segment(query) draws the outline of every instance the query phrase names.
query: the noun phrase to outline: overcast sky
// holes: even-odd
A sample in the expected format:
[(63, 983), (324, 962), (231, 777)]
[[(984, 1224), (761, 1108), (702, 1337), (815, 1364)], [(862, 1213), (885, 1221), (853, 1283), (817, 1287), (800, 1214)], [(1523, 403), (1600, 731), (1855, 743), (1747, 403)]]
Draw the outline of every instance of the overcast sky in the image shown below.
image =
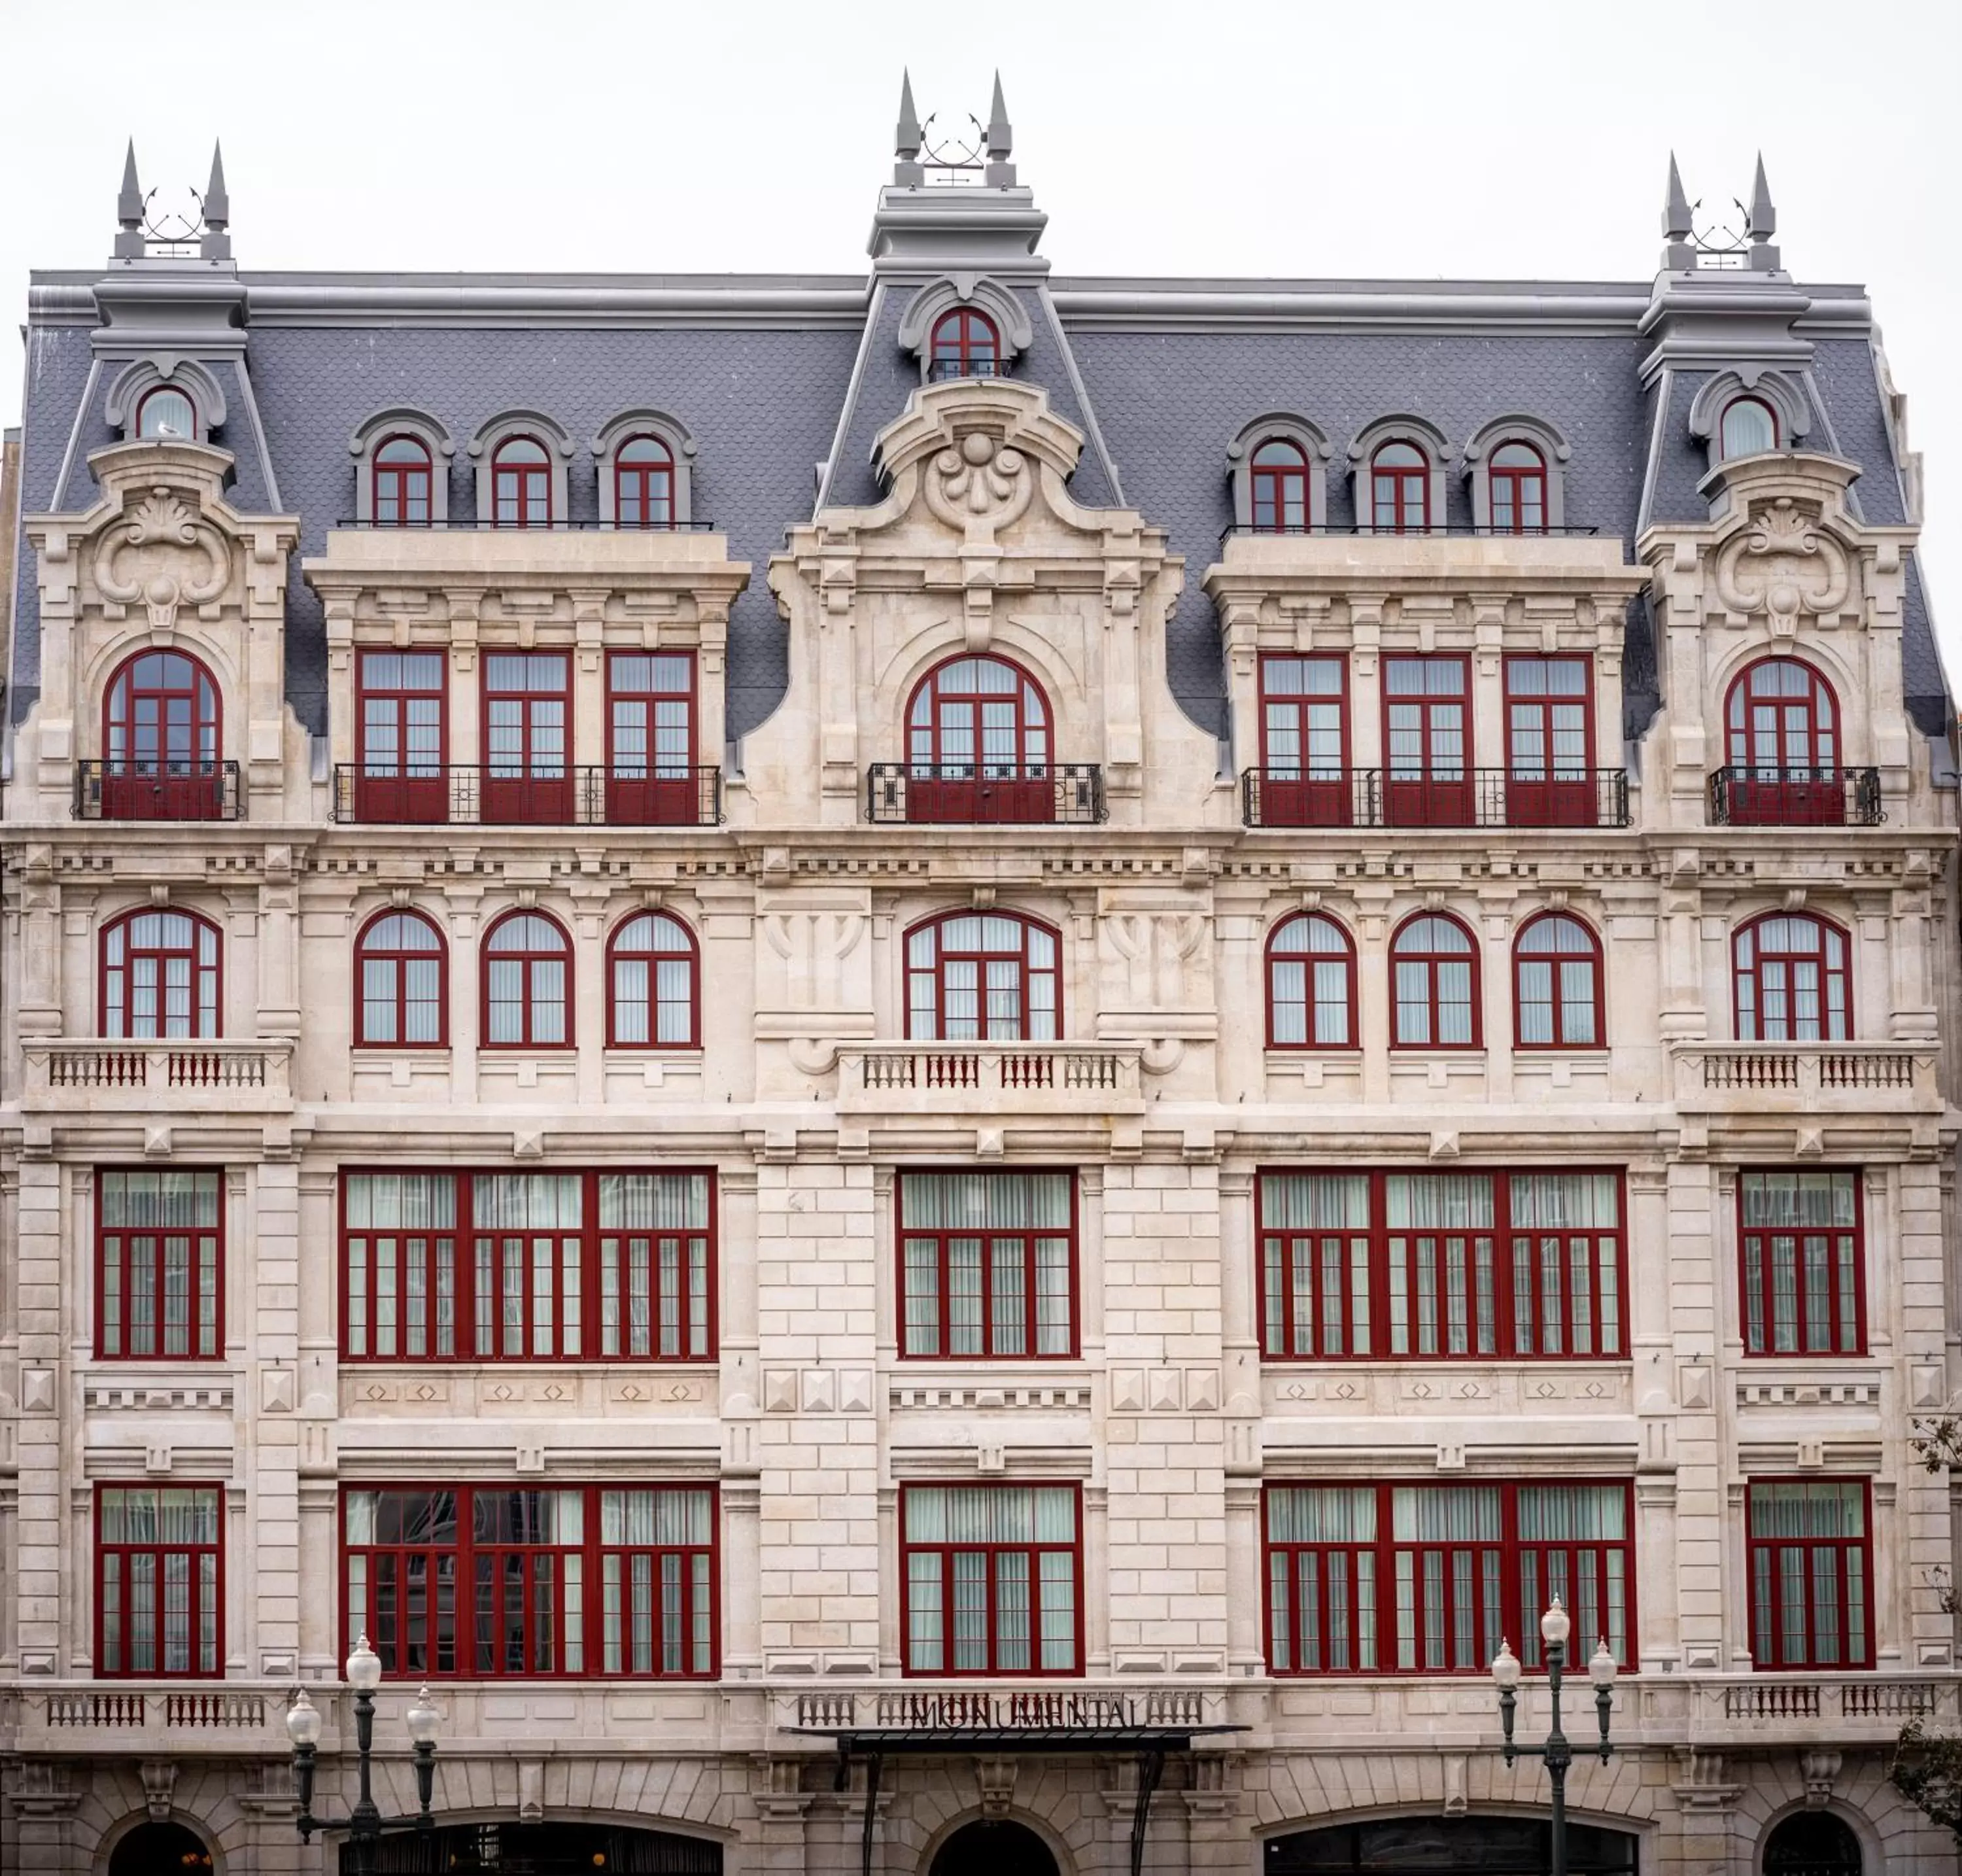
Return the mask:
[[(125, 136), (135, 136), (144, 187), (203, 184), (213, 135), (223, 138), (236, 254), (247, 269), (857, 271), (877, 189), (887, 171), (901, 66), (910, 64), (920, 110), (986, 113), (991, 69), (1001, 66), (1022, 176), (1051, 219), (1043, 248), (1059, 273), (1646, 280), (1655, 270), (1667, 152), (1677, 151), (1689, 193), (1721, 221), (1764, 150), (1787, 264), (1801, 280), (1866, 284), (1928, 471), (1927, 563), (1948, 667), (1962, 686), (1962, 0), (1787, 0), (1776, 6), (1571, 0), (1395, 0), (1395, 3), (1074, 0), (990, 7), (748, 0), (209, 0), (160, 11), (155, 0), (0, 0), (0, 171), (11, 186), (0, 225), (0, 291), (24, 319), (29, 268), (94, 267), (108, 254)], [(0, 373), (0, 421), (19, 421), (19, 355)]]

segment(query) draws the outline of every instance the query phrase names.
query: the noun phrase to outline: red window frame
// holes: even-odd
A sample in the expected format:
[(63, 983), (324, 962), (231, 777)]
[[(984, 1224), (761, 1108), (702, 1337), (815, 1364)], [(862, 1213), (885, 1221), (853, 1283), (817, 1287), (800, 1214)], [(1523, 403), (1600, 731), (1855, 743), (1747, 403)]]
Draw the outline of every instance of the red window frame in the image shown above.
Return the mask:
[[(905, 934), (907, 1038), (951, 1041), (1056, 1041), (1063, 1035), (1061, 935), (1056, 928), (1040, 919), (1011, 911), (954, 911), (916, 922)], [(949, 1017), (950, 1002), (972, 997), (974, 1017)], [(1014, 997), (1013, 1018), (990, 1007), (996, 995)], [(1018, 933), (1018, 943), (1007, 943), (1008, 927)], [(949, 1024), (971, 1033), (949, 1035)], [(971, 970), (972, 984), (958, 981)]]
[(1248, 465), (1251, 527), (1257, 533), (1305, 533), (1309, 530), (1310, 511), (1309, 477), (1312, 468), (1306, 452), (1291, 439), (1273, 436), (1261, 440), (1249, 454)]
[(1727, 690), (1725, 705), (1725, 755), (1728, 775), (1724, 817), (1733, 825), (1836, 826), (1845, 823), (1846, 803), (1841, 757), (1840, 710), (1834, 689), (1823, 673), (1802, 658), (1775, 656), (1755, 660), (1737, 674)]
[[(900, 1488), (899, 1525), (903, 1676), (937, 1678), (1051, 1678), (1082, 1674), (1084, 1651), (1083, 1504), (1080, 1485), (1052, 1481), (976, 1482), (972, 1480), (908, 1481)], [(915, 1539), (912, 1534), (913, 1509), (924, 1492), (958, 1494), (1030, 1493), (1030, 1536), (1026, 1539)], [(1050, 1608), (1043, 1589), (1062, 1587), (1062, 1574), (1044, 1577), (1043, 1556), (1069, 1558), (1067, 1583), (1071, 1600), (1072, 1649), (1068, 1664), (1043, 1663), (1043, 1617)], [(957, 1556), (982, 1558), (982, 1661), (962, 1663), (957, 1655), (963, 1638), (946, 1617), (975, 1606), (961, 1599), (963, 1590), (971, 1595), (974, 1579)], [(1040, 1510), (1034, 1494), (1067, 1494), (1072, 1509), (1072, 1536), (1067, 1542), (1034, 1536)], [(915, 1635), (915, 1614), (923, 1623), (931, 1612), (939, 1616), (938, 1661), (923, 1659), (923, 1635)], [(1013, 1616), (1018, 1612), (1027, 1635), (1027, 1664), (1003, 1666), (1001, 1660), (1015, 1659)], [(1001, 1590), (1020, 1573), (1027, 1593), (1021, 1612), (1003, 1603)], [(938, 1596), (938, 1612), (922, 1593), (931, 1582)], [(1003, 1564), (1017, 1557), (1022, 1560), (1020, 1572)]]
[[(412, 1680), (714, 1679), (720, 1674), (720, 1498), (714, 1483), (688, 1481), (626, 1484), (433, 1485), (398, 1481), (343, 1487), (340, 1511), (340, 1619), (344, 1646), (365, 1632), (388, 1676)], [(653, 1506), (657, 1533), (645, 1541), (608, 1541), (605, 1523), (609, 1494), (699, 1494), (676, 1508), (687, 1521), (705, 1523), (706, 1538), (658, 1536), (661, 1504)], [(666, 1589), (670, 1559), (683, 1665), (654, 1665), (663, 1606), (651, 1597), (640, 1626), (646, 1634), (647, 1667), (635, 1666), (634, 1577)], [(379, 1502), (391, 1494), (433, 1500), (428, 1513), (450, 1512), (449, 1541), (400, 1533), (400, 1513), (413, 1507)], [(573, 1542), (543, 1536), (545, 1494), (565, 1494), (580, 1500), (580, 1536)], [(621, 1643), (617, 1656), (609, 1654), (609, 1562), (617, 1571)], [(375, 1542), (353, 1541), (356, 1497), (372, 1496)], [(508, 1529), (479, 1534), (479, 1500), (492, 1515)], [(564, 1619), (569, 1589), (576, 1587), (580, 1609), (577, 1629)], [(487, 1657), (482, 1636), (492, 1626), (504, 1631)]]
[[(1267, 1046), (1269, 1049), (1301, 1051), (1356, 1050), (1360, 1049), (1356, 954), (1353, 938), (1340, 922), (1326, 913), (1302, 912), (1281, 920), (1270, 932), (1265, 946)], [(1338, 964), (1343, 980), (1341, 1035), (1324, 1034), (1324, 1012), (1334, 1010), (1335, 999), (1321, 996), (1320, 971), (1328, 964)], [(1284, 948), (1283, 941), (1298, 934), (1305, 938), (1318, 932), (1331, 933), (1339, 942), (1339, 948), (1318, 948), (1304, 944), (1300, 948)], [(1299, 1037), (1283, 1034), (1279, 1014), (1299, 1008)], [(1293, 994), (1291, 977), (1284, 989), (1283, 973), (1298, 967), (1301, 980), (1299, 996)]]
[[(552, 454), (549, 446), (537, 437), (520, 433), (499, 441), (492, 455), (492, 525), (499, 527), (550, 527), (554, 522)], [(519, 455), (517, 452), (527, 448), (538, 451), (537, 461)]]
[[(571, 1050), (576, 1048), (574, 954), (571, 938), (555, 916), (543, 911), (516, 909), (498, 916), (485, 930), (481, 944), (480, 1050)], [(519, 1035), (500, 1038), (493, 1033), (493, 1005), (517, 1008), (521, 1013)], [(522, 995), (517, 997), (496, 996), (499, 981), (493, 964), (516, 964), (519, 968)], [(494, 941), (502, 930), (530, 922), (520, 935), (527, 943), (494, 952)], [(551, 981), (543, 974), (555, 964), (561, 971), (558, 996), (541, 996), (541, 983)], [(557, 1037), (538, 1019), (542, 1010), (556, 1000), (559, 1010)], [(553, 949), (538, 941), (546, 928), (558, 935), (560, 946)]]
[[(225, 1238), (224, 1177), (221, 1168), (97, 1168), (94, 1179), (95, 1270), (95, 1356), (107, 1361), (213, 1361), (223, 1359)], [(148, 1204), (133, 1204), (129, 1182), (149, 1182)]]
[(692, 651), (614, 651), (607, 658), (606, 816), (609, 823), (618, 825), (693, 825), (702, 819), (697, 776), (697, 660)]
[[(906, 710), (907, 818), (919, 822), (1046, 823), (1056, 817), (1053, 713), (1041, 684), (1020, 664), (998, 655), (963, 654), (941, 661), (922, 678), (911, 694)], [(995, 689), (983, 686), (983, 673), (1000, 673)]]
[[(97, 938), (99, 1031), (104, 1037), (124, 1040), (217, 1040), (223, 1034), (223, 935), (214, 921), (185, 908), (140, 906), (106, 921)], [(133, 1027), (135, 1013), (132, 980), (140, 960), (149, 960), (154, 980), (149, 989), (164, 993), (160, 1023), (153, 1019), (146, 1030)], [(184, 960), (188, 1025), (177, 1029), (171, 1027), (170, 965), (173, 960)], [(163, 932), (178, 920), (185, 922), (189, 937), (183, 942), (165, 942)]]
[[(1255, 1175), (1256, 1261), (1261, 1360), (1270, 1362), (1550, 1360), (1626, 1363), (1629, 1360), (1628, 1226), (1625, 1179), (1619, 1168), (1548, 1165), (1440, 1172), (1420, 1168), (1264, 1167)], [(1414, 1222), (1392, 1222), (1392, 1181), (1406, 1181), (1401, 1201)], [(1473, 1217), (1482, 1183), (1489, 1224)]]
[(385, 438), (375, 449), (371, 462), (371, 517), (375, 527), (427, 527), (433, 524), (433, 459), (427, 443), (413, 434), (396, 433)]
[(1260, 659), (1261, 764), (1260, 821), (1267, 826), (1346, 826), (1353, 823), (1353, 807), (1350, 791), (1347, 660), (1340, 657), (1267, 654)]
[[(97, 1678), (107, 1679), (203, 1679), (222, 1678), (225, 1671), (224, 1534), (225, 1516), (224, 1487), (216, 1482), (177, 1481), (165, 1486), (142, 1481), (105, 1481), (97, 1483), (94, 1498), (94, 1670)], [(136, 1566), (146, 1561), (150, 1568), (154, 1618), (153, 1646), (168, 1660), (168, 1578), (173, 1561), (185, 1568), (187, 1665), (135, 1666)], [(159, 1525), (168, 1500), (201, 1495), (208, 1500), (209, 1536), (110, 1539), (110, 1495), (153, 1497)]]
[[(435, 919), (415, 909), (390, 907), (376, 912), (359, 928), (353, 949), (352, 1036), (354, 1047), (398, 1050), (440, 1049), (448, 1046), (448, 951), (446, 936)], [(410, 996), (409, 967), (433, 961), (436, 968), (433, 996)], [(408, 1035), (411, 1008), (434, 1005), (434, 1034), (414, 1039)], [(401, 943), (395, 926), (420, 927), (435, 941), (433, 945), (420, 947)], [(377, 1035), (371, 1029), (371, 1011), (379, 1005), (391, 1009), (392, 1034)], [(391, 975), (387, 987), (376, 996), (369, 994), (369, 967), (385, 966)]]
[[(1545, 457), (1536, 446), (1516, 437), (1502, 440), (1492, 451), (1487, 472), (1491, 528), (1494, 534), (1519, 535), (1542, 535), (1548, 530), (1548, 480)], [(1530, 461), (1503, 461), (1508, 452), (1521, 452)]]
[(564, 651), (485, 650), (481, 655), (482, 820), (505, 824), (568, 825), (574, 820), (574, 777), (571, 759), (574, 718), (570, 653)]
[(1504, 661), (1507, 753), (1507, 817), (1508, 825), (1592, 826), (1596, 821), (1593, 661), (1587, 657), (1508, 654)]
[[(475, 1362), (691, 1363), (715, 1360), (718, 1338), (719, 1186), (714, 1168), (677, 1167), (560, 1168), (527, 1174), (503, 1167), (350, 1166), (341, 1168), (338, 1202), (340, 1359), (351, 1363), (414, 1364)], [(527, 1183), (570, 1181), (577, 1188), (536, 1197), (575, 1199), (577, 1219), (515, 1222), (496, 1214), (512, 1210)], [(641, 1191), (615, 1187), (615, 1210), (637, 1213), (633, 1222), (605, 1223), (609, 1179), (652, 1182)], [(702, 1222), (671, 1222), (698, 1209)]]
[(650, 433), (639, 433), (623, 439), (613, 454), (615, 526), (623, 529), (670, 530), (676, 526), (674, 463), (672, 452), (663, 438)]
[(1781, 446), (1781, 427), (1776, 410), (1766, 400), (1749, 395), (1732, 398), (1725, 405), (1719, 420), (1719, 455), (1724, 460), (1735, 459), (1738, 455), (1763, 452), (1760, 451), (1737, 452), (1730, 447), (1729, 420), (1732, 411), (1750, 407), (1762, 413), (1769, 424), (1772, 439), (1770, 449), (1775, 449)]
[[(1399, 534), (1429, 532), (1430, 526), (1430, 481), (1432, 466), (1428, 452), (1408, 439), (1397, 438), (1385, 442), (1373, 452), (1369, 468), (1371, 532)], [(1388, 460), (1397, 452), (1407, 452), (1413, 461)]]
[[(610, 1048), (664, 1051), (698, 1051), (701, 1047), (700, 953), (695, 935), (682, 919), (666, 912), (643, 911), (621, 921), (609, 935), (606, 953), (607, 1045)], [(661, 980), (660, 964), (680, 960), (685, 962), (685, 996), (669, 996)], [(637, 999), (622, 996), (622, 967), (638, 962), (646, 971), (646, 993)], [(621, 1017), (637, 1002), (641, 1008), (639, 1037), (623, 1034)], [(672, 1011), (679, 1017), (678, 1033), (661, 1034)], [(678, 940), (663, 948), (652, 941), (665, 932)]]
[[(979, 1171), (928, 1168), (901, 1170), (895, 1183), (897, 1337), (902, 1360), (981, 1361), (1072, 1360), (1079, 1355), (1080, 1199), (1075, 1173), (1047, 1168)], [(1032, 1206), (1022, 1206), (1021, 1217), (1002, 1222), (908, 1222), (908, 1197), (928, 1181), (970, 1181), (969, 1195), (1026, 1179), (1067, 1182), (1067, 1224), (1063, 1226), (1031, 1222)], [(1041, 1253), (1061, 1238), (1067, 1244), (1061, 1290), (1055, 1286), (1053, 1262), (1046, 1286)], [(960, 1299), (970, 1306), (958, 1325), (951, 1319), (958, 1263)], [(1011, 1248), (1005, 1274), (1002, 1260), (1005, 1248)], [(1065, 1319), (1055, 1322), (1059, 1298)], [(1039, 1347), (1046, 1330), (1052, 1346)], [(1018, 1259), (1021, 1280), (1013, 1280)]]
[[(1598, 934), (1588, 922), (1567, 912), (1544, 912), (1527, 919), (1513, 941), (1514, 1047), (1526, 1050), (1599, 1050), (1607, 1047), (1605, 1016), (1605, 973), (1603, 947)], [(1528, 948), (1551, 934), (1577, 934), (1582, 948), (1537, 951)], [(1585, 993), (1578, 995), (1571, 973), (1585, 973)], [(1545, 1011), (1545, 1017), (1528, 1022), (1529, 1011)]]
[[(1559, 1593), (1575, 1619), (1569, 1657), (1583, 1661), (1606, 1639), (1622, 1669), (1633, 1669), (1638, 1630), (1633, 1486), (1627, 1479), (1561, 1478), (1455, 1482), (1271, 1479), (1264, 1486), (1261, 1525), (1267, 1670), (1277, 1677), (1399, 1675), (1487, 1675), (1501, 1641), (1513, 1639), (1529, 1671), (1544, 1667), (1539, 1619), (1548, 1597)], [(1532, 1536), (1524, 1528), (1553, 1508), (1530, 1503), (1526, 1494), (1579, 1491), (1618, 1494), (1623, 1535)], [(1440, 1504), (1463, 1496), (1476, 1510), (1496, 1510), (1496, 1533), (1481, 1536), (1397, 1536), (1395, 1497), (1399, 1492), (1436, 1495)], [(1369, 1536), (1296, 1539), (1273, 1535), (1302, 1513), (1353, 1530), (1364, 1494), (1372, 1494)], [(1350, 1648), (1343, 1665), (1334, 1663), (1337, 1581), (1347, 1581)], [(1365, 1659), (1357, 1617), (1366, 1559), (1374, 1631), (1374, 1659)], [(1283, 1493), (1341, 1494), (1345, 1502), (1283, 1500)], [(1473, 1494), (1496, 1494), (1497, 1504), (1479, 1507)], [(1304, 1665), (1302, 1642), (1312, 1641), (1314, 1661)], [(1408, 1597), (1398, 1568), (1408, 1558)], [(1315, 1619), (1304, 1632), (1304, 1612)]]
[[(155, 385), (144, 394), (137, 405), (135, 436), (142, 440), (197, 441), (200, 438), (200, 423), (196, 401), (183, 386), (173, 383)], [(164, 398), (180, 398), (191, 414), (189, 437), (162, 439), (153, 436), (146, 429), (149, 407), (154, 401)]]
[[(1750, 1646), (1756, 1671), (1868, 1668), (1874, 1664), (1871, 1492), (1870, 1480), (1854, 1477), (1786, 1478), (1774, 1476), (1747, 1479), (1745, 1491)], [(1778, 1532), (1767, 1526), (1832, 1522), (1810, 1515), (1825, 1492), (1842, 1509), (1857, 1494), (1861, 1529), (1855, 1535)], [(1769, 1488), (1797, 1495), (1777, 1508), (1759, 1496)], [(1830, 1623), (1821, 1622), (1822, 1611), (1830, 1613)], [(1836, 1636), (1836, 1647), (1821, 1645)], [(1775, 1507), (1788, 1515), (1772, 1517)]]
[[(1849, 1040), (1855, 1035), (1851, 932), (1837, 922), (1812, 912), (1769, 911), (1744, 921), (1732, 935), (1734, 1013), (1737, 1040), (1778, 1043)], [(1788, 941), (1801, 935), (1809, 927), (1817, 941), (1805, 948)], [(1777, 937), (1781, 948), (1767, 954), (1766, 938)], [(1774, 1026), (1785, 1033), (1773, 1035), (1763, 1033)]]
[(440, 824), (448, 820), (447, 654), (438, 648), (411, 648), (404, 650), (359, 649), (356, 654), (356, 819), (363, 823)]
[(104, 692), (103, 715), (103, 813), (110, 819), (177, 820), (217, 819), (222, 813), (222, 692), (208, 666), (193, 654), (178, 648), (150, 647), (133, 654), (117, 666)]
[(1392, 826), (1469, 826), (1474, 821), (1474, 727), (1470, 659), (1462, 654), (1395, 654), (1382, 658), (1385, 804), (1385, 820)]
[(1002, 376), (1002, 351), (999, 333), (992, 319), (977, 309), (961, 305), (947, 311), (935, 321), (931, 338), (929, 376), (934, 379), (990, 377)]
[[(1392, 1050), (1475, 1050), (1483, 1047), (1480, 944), (1476, 935), (1461, 920), (1450, 913), (1423, 912), (1404, 919), (1392, 936), (1389, 954)], [(1468, 1038), (1440, 1041), (1446, 1008), (1459, 1005), (1461, 999), (1440, 996), (1440, 969), (1462, 965), (1468, 970), (1468, 990), (1464, 1004), (1468, 1012)], [(1422, 968), (1426, 1032), (1420, 1037), (1406, 1034), (1404, 1012), (1420, 1007), (1418, 1001), (1403, 996), (1404, 980), (1400, 967), (1408, 965)], [(1425, 928), (1436, 925), (1453, 928), (1465, 938), (1468, 949), (1461, 953), (1434, 942), (1436, 935)]]
[[(1737, 1214), (1742, 1333), (1747, 1357), (1813, 1358), (1864, 1355), (1867, 1347), (1863, 1182), (1858, 1171), (1849, 1168), (1746, 1168), (1737, 1173)], [(1788, 1186), (1791, 1197), (1783, 1206), (1769, 1203), (1773, 1184)], [(1833, 1217), (1804, 1216), (1829, 1210)], [(1753, 1209), (1772, 1216), (1752, 1219)]]

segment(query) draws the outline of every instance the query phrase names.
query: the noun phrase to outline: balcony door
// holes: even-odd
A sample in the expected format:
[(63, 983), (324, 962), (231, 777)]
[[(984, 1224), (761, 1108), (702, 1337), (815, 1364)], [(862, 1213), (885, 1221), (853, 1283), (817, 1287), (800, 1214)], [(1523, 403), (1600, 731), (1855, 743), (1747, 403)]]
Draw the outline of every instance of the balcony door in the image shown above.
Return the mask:
[(1506, 785), (1507, 825), (1519, 826), (1584, 826), (1594, 825), (1597, 819), (1592, 769), (1590, 662), (1584, 657), (1513, 657), (1506, 660), (1508, 762)]
[(174, 650), (140, 652), (121, 666), (112, 680), (106, 703), (101, 811), (105, 819), (204, 820), (222, 818), (223, 781), (219, 756), (222, 731), (218, 689), (208, 670), (195, 658)]
[(1259, 823), (1264, 826), (1337, 826), (1350, 824), (1353, 811), (1346, 756), (1346, 667), (1342, 658), (1268, 656), (1261, 660), (1261, 760)]
[(1468, 660), (1456, 654), (1388, 657), (1383, 660), (1385, 764), (1385, 815), (1390, 826), (1467, 826), (1474, 820)]
[(445, 753), (445, 657), (443, 653), (363, 652), (359, 654), (357, 702), (360, 742), (355, 788), (356, 820), (363, 823), (440, 824), (448, 819)]
[(1057, 784), (1053, 772), (1050, 710), (1039, 686), (1018, 666), (997, 657), (959, 657), (941, 666), (924, 679), (914, 693), (908, 716), (907, 819), (920, 823), (1038, 823), (1056, 819)]
[(608, 765), (606, 788), (606, 820), (615, 825), (669, 826), (694, 824), (701, 819), (695, 769), (695, 663), (692, 654), (609, 654), (608, 665)]
[(1845, 810), (1836, 700), (1823, 676), (1796, 658), (1772, 657), (1758, 660), (1742, 673), (1730, 688), (1727, 707), (1727, 762), (1731, 770), (1727, 818), (1732, 824), (1833, 825), (1844, 823)]
[(490, 654), (484, 657), (483, 729), (484, 756), (480, 818), (487, 823), (569, 825), (574, 819), (574, 778), (569, 759), (570, 659), (564, 653)]

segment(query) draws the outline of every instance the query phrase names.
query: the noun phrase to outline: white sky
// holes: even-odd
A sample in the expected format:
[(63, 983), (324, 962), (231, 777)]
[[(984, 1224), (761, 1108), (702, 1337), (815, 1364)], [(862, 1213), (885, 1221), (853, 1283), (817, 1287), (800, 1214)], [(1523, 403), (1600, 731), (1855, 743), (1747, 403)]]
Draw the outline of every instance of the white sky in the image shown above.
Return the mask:
[[(134, 134), (144, 187), (203, 184), (214, 133), (223, 138), (237, 255), (246, 268), (671, 271), (856, 270), (890, 151), (901, 66), (910, 64), (920, 110), (986, 112), (992, 68), (1001, 66), (1022, 176), (1051, 219), (1043, 246), (1059, 273), (1646, 280), (1657, 267), (1666, 157), (1675, 148), (1690, 196), (1721, 221), (1764, 150), (1787, 264), (1801, 279), (1867, 285), (1928, 470), (1927, 564), (1948, 667), (1962, 685), (1962, 0), (1785, 0), (1778, 6), (1600, 0), (1228, 0), (985, 6), (726, 0), (212, 0), (160, 11), (155, 0), (0, 0), (0, 296), (24, 318), (28, 268), (94, 267), (109, 252), (125, 136)], [(0, 369), (0, 422), (19, 420), (19, 354)]]

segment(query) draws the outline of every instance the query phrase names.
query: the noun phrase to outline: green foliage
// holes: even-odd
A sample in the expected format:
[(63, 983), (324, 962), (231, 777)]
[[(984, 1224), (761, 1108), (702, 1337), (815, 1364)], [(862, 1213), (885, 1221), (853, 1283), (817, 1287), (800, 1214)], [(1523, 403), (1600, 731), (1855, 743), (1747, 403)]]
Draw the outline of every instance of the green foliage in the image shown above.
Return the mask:
[(1962, 1845), (1962, 1739), (1926, 1732), (1919, 1720), (1908, 1721), (1899, 1734), (1888, 1774), (1893, 1787), (1933, 1822), (1949, 1830)]

